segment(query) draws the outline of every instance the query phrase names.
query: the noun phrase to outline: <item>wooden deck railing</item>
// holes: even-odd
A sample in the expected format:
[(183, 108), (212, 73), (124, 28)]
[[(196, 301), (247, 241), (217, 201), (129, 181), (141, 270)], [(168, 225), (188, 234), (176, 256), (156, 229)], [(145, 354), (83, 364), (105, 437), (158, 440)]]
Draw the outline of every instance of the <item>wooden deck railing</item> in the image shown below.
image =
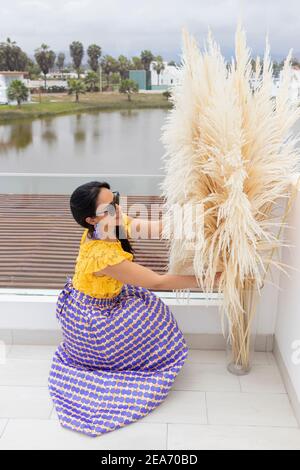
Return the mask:
[[(0, 194), (0, 288), (17, 288), (60, 289), (65, 282), (67, 276), (73, 276), (75, 263), (83, 230), (73, 219), (69, 208), (69, 195), (34, 195)], [(145, 240), (132, 240), (132, 245), (136, 252), (135, 260), (159, 273), (165, 272), (167, 264), (168, 244), (167, 240)], [(162, 198), (155, 196), (128, 196), (127, 201), (128, 207), (133, 204), (138, 203), (144, 204), (149, 214), (151, 204), (162, 204)], [(147, 212), (140, 212), (140, 217), (147, 217)]]

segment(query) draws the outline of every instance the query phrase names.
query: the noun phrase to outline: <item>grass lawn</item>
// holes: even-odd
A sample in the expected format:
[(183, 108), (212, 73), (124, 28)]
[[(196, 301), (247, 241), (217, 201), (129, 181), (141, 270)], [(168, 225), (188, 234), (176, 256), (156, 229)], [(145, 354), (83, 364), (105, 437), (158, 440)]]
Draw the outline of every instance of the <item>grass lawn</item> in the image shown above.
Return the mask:
[(0, 122), (23, 118), (34, 118), (72, 113), (76, 112), (92, 110), (110, 110), (127, 109), (150, 108), (171, 108), (172, 104), (160, 93), (138, 93), (133, 95), (130, 102), (126, 96), (117, 92), (105, 92), (103, 93), (88, 93), (81, 95), (79, 103), (75, 103), (75, 98), (65, 93), (58, 94), (45, 94), (41, 95), (41, 104), (38, 95), (32, 95), (32, 103), (22, 104), (21, 108), (10, 105), (0, 105)]

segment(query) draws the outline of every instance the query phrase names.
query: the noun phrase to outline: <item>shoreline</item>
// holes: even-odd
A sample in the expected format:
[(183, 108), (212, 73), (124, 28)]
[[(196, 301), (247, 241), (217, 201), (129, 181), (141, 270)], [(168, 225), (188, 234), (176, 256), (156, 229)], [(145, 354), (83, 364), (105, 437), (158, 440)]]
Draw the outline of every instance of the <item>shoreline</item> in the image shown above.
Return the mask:
[[(82, 95), (80, 102), (76, 103), (73, 98), (66, 94), (52, 94), (42, 95), (42, 102), (34, 101), (22, 104), (21, 108), (11, 105), (0, 105), (0, 123), (2, 124), (18, 120), (36, 119), (46, 117), (53, 117), (77, 113), (95, 111), (111, 111), (141, 109), (171, 109), (173, 104), (160, 94), (144, 94), (140, 93), (133, 96), (130, 102), (127, 97), (118, 93), (108, 93), (98, 94), (94, 93), (90, 94)], [(35, 99), (37, 95), (33, 95)]]

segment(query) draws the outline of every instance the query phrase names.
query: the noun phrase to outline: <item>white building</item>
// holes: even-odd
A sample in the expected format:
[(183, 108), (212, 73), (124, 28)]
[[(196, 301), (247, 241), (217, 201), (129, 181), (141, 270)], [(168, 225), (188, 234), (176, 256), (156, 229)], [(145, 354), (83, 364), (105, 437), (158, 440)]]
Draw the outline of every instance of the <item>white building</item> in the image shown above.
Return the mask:
[(166, 61), (163, 62), (165, 67), (164, 70), (162, 70), (159, 76), (154, 68), (156, 61), (152, 61), (150, 65), (151, 79), (151, 88), (152, 90), (159, 89), (163, 90), (167, 89), (177, 81), (177, 71), (176, 67), (172, 65), (168, 65), (168, 62)]
[[(66, 79), (78, 79), (78, 73), (74, 71), (68, 72), (62, 72), (56, 71), (54, 72), (49, 72), (46, 76), (47, 79), (68, 80)], [(88, 74), (89, 70), (85, 70), (84, 72), (80, 73), (80, 78), (83, 78)], [(41, 79), (45, 78), (43, 77), (45, 76), (41, 74)]]
[[(292, 71), (291, 82), (289, 91), (289, 95), (292, 102), (296, 103), (300, 103), (300, 69), (297, 67), (292, 67)], [(273, 96), (276, 96), (278, 87), (279, 87), (282, 74), (281, 70), (279, 77), (280, 78), (274, 79), (273, 88)]]
[[(77, 72), (62, 72), (56, 71), (58, 72), (49, 72), (46, 76), (46, 88), (57, 86), (55, 87), (64, 87), (66, 90), (68, 87), (68, 79), (77, 79), (78, 77)], [(34, 80), (28, 80), (28, 89), (36, 88), (40, 88), (45, 86), (44, 74), (41, 74), (39, 78)], [(84, 79), (89, 71), (85, 71), (85, 72), (80, 74), (80, 78)]]
[[(12, 80), (21, 80), (27, 87), (28, 85), (28, 79), (25, 78), (26, 72), (20, 71), (0, 71), (0, 104), (10, 104), (15, 105), (18, 103), (15, 101), (11, 101), (8, 99), (7, 92), (9, 85)], [(26, 101), (31, 101), (31, 97), (29, 92), (28, 100)]]
[(293, 67), (292, 70), (292, 80), (290, 90), (291, 99), (295, 102), (299, 103), (300, 101), (300, 68), (296, 67)]
[[(57, 79), (57, 80), (52, 79), (48, 79), (47, 82), (47, 89), (54, 86), (68, 88), (68, 84), (66, 80), (61, 80)], [(38, 80), (28, 80), (28, 85), (27, 85), (29, 89), (36, 88), (41, 88), (45, 86), (44, 80), (45, 79), (41, 78)]]
[[(292, 67), (292, 71), (291, 82), (289, 92), (289, 97), (292, 102), (296, 103), (300, 103), (300, 69), (296, 67)], [(271, 94), (272, 97), (276, 98), (279, 86), (280, 86), (282, 74), (282, 70), (279, 75), (279, 78), (273, 78), (273, 80)], [(251, 79), (251, 85), (254, 89), (257, 85), (255, 79)]]

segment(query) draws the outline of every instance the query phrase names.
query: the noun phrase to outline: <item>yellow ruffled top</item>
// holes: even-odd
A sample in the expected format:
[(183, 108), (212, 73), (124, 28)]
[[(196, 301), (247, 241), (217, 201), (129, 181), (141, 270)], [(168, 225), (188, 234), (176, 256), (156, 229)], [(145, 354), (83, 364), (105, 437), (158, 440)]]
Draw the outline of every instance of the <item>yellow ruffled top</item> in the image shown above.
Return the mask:
[[(72, 279), (72, 283), (75, 288), (84, 293), (93, 297), (100, 298), (105, 298), (112, 297), (118, 294), (121, 290), (123, 283), (115, 279), (105, 275), (100, 276), (96, 276), (92, 273), (102, 270), (107, 266), (111, 266), (117, 264), (126, 259), (132, 261), (133, 255), (123, 250), (120, 240), (113, 241), (101, 240), (91, 240), (84, 242), (89, 229), (85, 229), (80, 242), (79, 252), (76, 260), (75, 273)], [(130, 237), (130, 228), (127, 216), (123, 213), (125, 229)]]

